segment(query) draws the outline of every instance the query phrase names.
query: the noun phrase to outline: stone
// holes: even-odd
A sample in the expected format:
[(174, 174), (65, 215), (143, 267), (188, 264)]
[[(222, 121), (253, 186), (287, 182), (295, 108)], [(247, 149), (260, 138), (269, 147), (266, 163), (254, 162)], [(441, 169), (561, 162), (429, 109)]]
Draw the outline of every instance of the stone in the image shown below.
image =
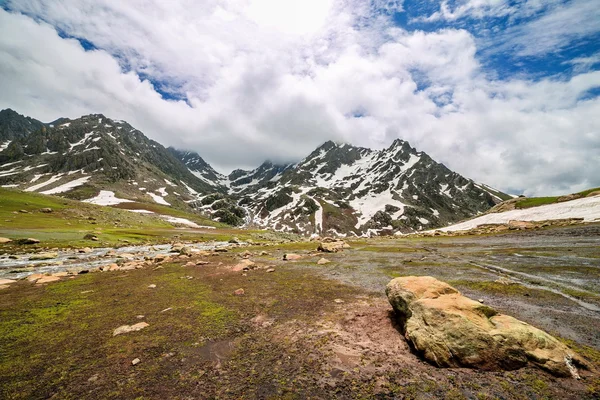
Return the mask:
[(153, 261), (156, 262), (163, 262), (169, 259), (170, 256), (166, 254), (158, 254), (154, 256)]
[(32, 274), (26, 277), (26, 280), (30, 282), (35, 282), (45, 276), (43, 274), (35, 273), (36, 274)]
[(131, 364), (134, 366), (140, 363), (142, 361), (138, 358), (136, 358), (132, 360)]
[(88, 233), (89, 234), (84, 235), (83, 239), (85, 240), (98, 241), (99, 239), (96, 235)]
[(334, 299), (334, 302), (338, 304), (344, 303), (344, 300), (337, 298), (338, 299)]
[(12, 242), (12, 240), (8, 238), (0, 237), (0, 244), (4, 244)]
[(208, 265), (210, 263), (207, 261), (196, 261), (195, 265), (198, 266)]
[(58, 276), (44, 276), (42, 277), (36, 281), (36, 284), (43, 284), (58, 281), (62, 278)]
[(180, 255), (182, 255), (190, 257), (193, 255), (192, 249), (190, 247), (184, 246), (179, 251)]
[(268, 273), (275, 272), (275, 269), (274, 268), (270, 268), (265, 271)]
[(92, 252), (92, 249), (88, 247), (84, 247), (86, 248), (79, 249), (78, 252), (79, 253), (83, 254), (87, 254)]
[(409, 342), (426, 360), (439, 367), (464, 367), (495, 371), (500, 370), (513, 370), (528, 366), (536, 366), (560, 377), (578, 377), (577, 367), (588, 368), (587, 364), (581, 357), (550, 335), (528, 324), (509, 316), (500, 314), (492, 308), (464, 296), (457, 290), (449, 285), (429, 276), (417, 277), (409, 276), (394, 279), (387, 284), (386, 291), (387, 297), (395, 312), (402, 331)]
[(323, 265), (331, 262), (331, 261), (324, 258), (321, 258), (321, 259), (317, 261), (318, 266), (319, 265)]
[(51, 208), (42, 208), (41, 207), (40, 212), (45, 213), (52, 213), (53, 211), (53, 209)]
[(239, 244), (240, 242), (240, 240), (236, 237), (232, 237), (228, 242), (228, 243), (233, 244)]
[(8, 285), (12, 284), (16, 282), (15, 280), (9, 279), (0, 278), (0, 285)]
[(145, 322), (141, 322), (133, 325), (124, 325), (117, 328), (113, 331), (113, 336), (116, 336), (122, 334), (141, 330), (149, 326), (149, 324)]
[(23, 239), (18, 239), (17, 242), (18, 244), (23, 245), (36, 244), (40, 243), (40, 240), (33, 238), (25, 238)]
[(30, 213), (26, 210), (22, 209), (18, 211), (21, 213)]
[(284, 254), (283, 259), (283, 260), (287, 261), (291, 261), (298, 260), (302, 258), (302, 256), (297, 254), (291, 253), (287, 253), (289, 254)]
[(155, 284), (151, 284), (147, 287), (152, 289), (157, 287), (157, 285)]
[(322, 241), (318, 247), (317, 250), (323, 252), (331, 253), (335, 253), (350, 247), (348, 244), (343, 241), (339, 240), (334, 240), (336, 241)]
[(245, 271), (256, 268), (256, 265), (253, 261), (245, 259), (246, 260), (243, 260), (239, 263), (235, 265), (231, 268), (234, 272)]
[(244, 289), (242, 288), (238, 289), (233, 292), (234, 295), (239, 296), (244, 295), (245, 293)]
[(48, 260), (53, 259), (58, 257), (58, 253), (56, 252), (47, 252), (43, 253), (40, 253), (32, 255), (29, 259), (30, 260)]

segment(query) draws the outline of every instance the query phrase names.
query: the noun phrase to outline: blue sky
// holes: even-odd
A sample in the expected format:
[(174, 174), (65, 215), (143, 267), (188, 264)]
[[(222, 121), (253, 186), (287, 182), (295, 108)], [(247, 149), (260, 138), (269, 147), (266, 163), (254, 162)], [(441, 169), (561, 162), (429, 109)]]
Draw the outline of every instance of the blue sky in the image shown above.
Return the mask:
[(104, 0), (1, 0), (0, 24), (3, 28), (0, 45), (0, 105), (46, 121), (96, 112), (128, 121), (160, 143), (196, 151), (222, 171), (256, 166), (266, 159), (281, 162), (297, 161), (329, 138), (375, 149), (388, 146), (395, 138), (404, 139), (461, 174), (513, 193), (556, 194), (600, 185), (600, 99), (600, 8), (595, 0), (454, 0), (450, 1), (374, 0), (219, 0), (191, 1), (132, 0), (124, 3)]

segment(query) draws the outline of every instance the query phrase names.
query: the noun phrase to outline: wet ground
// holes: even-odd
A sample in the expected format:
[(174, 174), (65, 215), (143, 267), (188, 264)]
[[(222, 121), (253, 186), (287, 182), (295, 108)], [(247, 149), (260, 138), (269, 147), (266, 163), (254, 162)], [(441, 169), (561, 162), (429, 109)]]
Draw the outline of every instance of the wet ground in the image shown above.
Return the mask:
[(392, 277), (411, 275), (430, 275), (454, 285), (470, 298), (479, 299), (505, 313), (516, 317), (548, 331), (590, 346), (600, 349), (600, 224), (559, 228), (536, 232), (521, 232), (490, 236), (413, 239), (376, 239), (352, 244), (353, 248), (342, 253), (325, 255), (332, 263), (324, 265), (315, 265), (315, 260), (304, 260), (294, 264), (300, 268), (308, 268), (326, 276), (365, 289), (383, 297), (383, 289)]

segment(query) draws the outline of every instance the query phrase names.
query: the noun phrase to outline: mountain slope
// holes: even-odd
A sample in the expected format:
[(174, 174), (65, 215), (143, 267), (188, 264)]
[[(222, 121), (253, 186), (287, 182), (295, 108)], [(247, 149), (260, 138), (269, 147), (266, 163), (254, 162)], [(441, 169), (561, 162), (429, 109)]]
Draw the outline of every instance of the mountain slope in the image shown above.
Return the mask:
[[(411, 231), (446, 225), (481, 213), (510, 196), (465, 178), (433, 160), (425, 153), (419, 152), (404, 141), (396, 140), (389, 148), (379, 151), (331, 142), (326, 142), (307, 157), (295, 165), (274, 165), (268, 162), (253, 171), (235, 170), (228, 177), (229, 184), (220, 178), (224, 185), (229, 187), (229, 195), (238, 199), (238, 204), (246, 210), (247, 225), (306, 234), (380, 234)], [(195, 204), (209, 214), (215, 202), (223, 198), (205, 197)]]
[(158, 143), (149, 139), (126, 122), (109, 119), (102, 115), (89, 115), (73, 120), (63, 118), (51, 124), (42, 124), (38, 130), (28, 131), (23, 129), (23, 121), (14, 115), (7, 125), (12, 126), (19, 122), (21, 131), (13, 132), (13, 139), (0, 154), (0, 185), (49, 194), (59, 194), (78, 199), (90, 198), (102, 189), (111, 189), (128, 199), (169, 205), (173, 203), (183, 205), (200, 193), (211, 193), (220, 188), (216, 185), (211, 185), (193, 175), (173, 154)]

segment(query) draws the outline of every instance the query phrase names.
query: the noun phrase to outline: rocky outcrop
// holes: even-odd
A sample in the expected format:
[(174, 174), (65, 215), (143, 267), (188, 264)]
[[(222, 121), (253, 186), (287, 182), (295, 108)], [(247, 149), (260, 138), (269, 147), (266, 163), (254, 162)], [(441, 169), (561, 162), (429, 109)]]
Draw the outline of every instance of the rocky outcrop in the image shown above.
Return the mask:
[(318, 251), (330, 253), (334, 253), (350, 247), (348, 244), (343, 241), (339, 240), (332, 240), (334, 239), (327, 240), (327, 238), (320, 243), (320, 244), (317, 249)]
[(386, 293), (389, 301), (395, 311), (406, 338), (423, 357), (431, 363), (440, 367), (467, 367), (485, 370), (512, 370), (531, 365), (541, 368), (556, 376), (569, 376), (578, 377), (577, 367), (586, 367), (585, 361), (554, 337), (534, 327), (509, 316), (500, 314), (492, 308), (464, 296), (456, 289), (432, 277), (418, 277), (410, 276), (393, 279), (386, 287)]

